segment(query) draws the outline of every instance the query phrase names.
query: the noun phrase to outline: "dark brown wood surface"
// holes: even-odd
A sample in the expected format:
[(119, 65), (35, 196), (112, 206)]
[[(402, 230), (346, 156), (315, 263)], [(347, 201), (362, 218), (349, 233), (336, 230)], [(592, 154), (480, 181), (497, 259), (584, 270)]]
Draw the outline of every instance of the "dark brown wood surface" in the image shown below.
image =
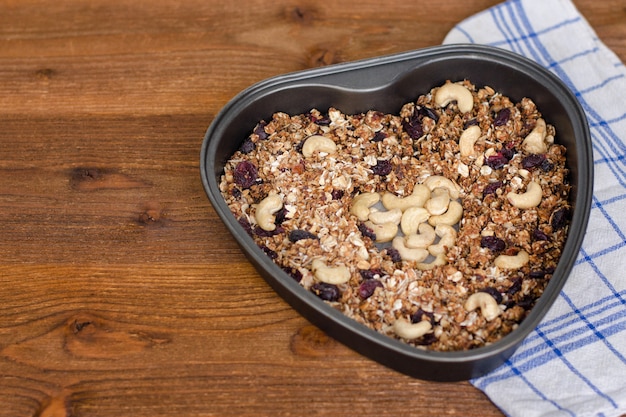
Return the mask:
[[(458, 21), (499, 2), (494, 0), (443, 0), (430, 2), (341, 0), (329, 3), (308, 1), (222, 0), (92, 0), (0, 0), (0, 416), (22, 417), (137, 416), (502, 416), (485, 395), (467, 383), (433, 383), (407, 377), (363, 357), (324, 335), (279, 298), (246, 260), (208, 202), (200, 182), (199, 155), (203, 134), (217, 112), (238, 92), (257, 81), (286, 72), (440, 44), (446, 34)], [(575, 0), (576, 4), (608, 46), (626, 61), (626, 6), (623, 0)]]

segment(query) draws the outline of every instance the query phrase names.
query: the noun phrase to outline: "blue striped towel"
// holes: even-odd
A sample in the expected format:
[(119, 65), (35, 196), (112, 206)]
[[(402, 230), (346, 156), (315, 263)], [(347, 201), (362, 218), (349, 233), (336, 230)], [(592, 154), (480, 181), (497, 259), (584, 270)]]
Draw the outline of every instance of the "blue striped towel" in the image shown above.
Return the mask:
[(530, 58), (552, 71), (566, 83), (576, 95), (587, 115), (592, 136), (595, 177), (590, 224), (572, 273), (554, 306), (536, 329), (509, 360), (496, 370), (470, 382), (482, 391), (508, 416), (619, 416), (626, 413), (626, 102), (626, 68), (616, 55), (603, 44), (585, 19), (569, 0), (509, 0), (462, 21), (445, 38), (444, 43), (479, 43), (504, 48)]

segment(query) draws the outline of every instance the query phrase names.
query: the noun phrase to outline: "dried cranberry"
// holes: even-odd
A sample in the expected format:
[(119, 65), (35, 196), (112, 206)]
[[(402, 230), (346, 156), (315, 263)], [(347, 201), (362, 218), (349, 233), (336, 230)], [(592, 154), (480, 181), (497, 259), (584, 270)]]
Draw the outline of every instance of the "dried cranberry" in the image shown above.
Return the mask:
[(363, 281), (360, 285), (358, 289), (358, 294), (361, 299), (366, 299), (372, 296), (376, 289), (377, 288), (383, 288), (383, 284), (379, 281), (375, 279), (369, 279)]
[(361, 277), (365, 280), (375, 279), (378, 275), (379, 278), (385, 274), (379, 269), (362, 269), (364, 270), (359, 270)]
[(503, 186), (503, 184), (500, 180), (495, 182), (489, 183), (483, 190), (483, 196), (485, 196), (491, 194), (495, 194), (497, 190)]
[(341, 190), (334, 189), (331, 193), (332, 199), (335, 200), (340, 200), (343, 196), (345, 191)]
[(493, 124), (495, 126), (501, 126), (505, 125), (508, 121), (509, 120), (511, 111), (510, 108), (504, 108), (499, 111), (494, 119)]
[(489, 156), (485, 162), (489, 167), (495, 170), (501, 169), (502, 168), (509, 162), (509, 158), (508, 158), (501, 152), (496, 153), (496, 154)]
[(359, 223), (358, 228), (361, 233), (364, 237), (367, 237), (375, 241), (376, 239), (376, 235), (374, 231), (363, 223)]
[(527, 169), (531, 169), (540, 166), (544, 163), (546, 159), (545, 155), (541, 154), (532, 154), (523, 158), (521, 163), (523, 168)]
[(371, 140), (373, 142), (380, 142), (384, 140), (388, 135), (385, 132), (381, 131), (377, 131), (374, 136)]
[(569, 210), (564, 207), (557, 210), (552, 214), (551, 221), (552, 228), (556, 231), (564, 227), (567, 223), (569, 215)]
[(386, 251), (392, 262), (397, 263), (398, 263), (402, 262), (402, 258), (398, 250), (394, 248), (387, 248)]
[(386, 160), (378, 160), (376, 165), (372, 167), (372, 170), (375, 175), (384, 176), (388, 175), (392, 170), (392, 165), (390, 161)]
[(265, 121), (260, 121), (257, 125), (254, 130), (254, 134), (258, 136), (260, 140), (266, 140), (269, 136), (266, 132), (264, 128), (267, 124)]
[(286, 219), (286, 214), (287, 216), (288, 210), (284, 207), (275, 213), (275, 219), (274, 223), (277, 225), (279, 225), (283, 223)]
[(535, 241), (546, 241), (550, 240), (548, 235), (542, 231), (538, 229), (535, 229), (533, 232), (532, 236)]
[(289, 233), (288, 237), (290, 241), (294, 243), (300, 240), (309, 239), (319, 239), (318, 236), (308, 231), (304, 230), (293, 230)]
[(412, 116), (405, 120), (403, 120), (402, 124), (403, 128), (409, 136), (413, 139), (419, 139), (423, 134), (423, 128), (422, 123), (419, 117), (419, 115), (414, 112)]
[(311, 286), (311, 291), (316, 295), (323, 300), (328, 301), (336, 301), (340, 298), (341, 294), (340, 290), (336, 285), (322, 282), (317, 282)]
[(482, 289), (478, 292), (484, 292), (490, 294), (496, 301), (499, 305), (501, 303), (503, 298), (501, 293), (496, 289), (492, 287), (487, 287)]
[(331, 121), (329, 117), (327, 116), (315, 117), (317, 116), (311, 115), (311, 120), (316, 124), (320, 126), (326, 126), (330, 125)]
[(254, 150), (256, 146), (254, 142), (249, 138), (242, 143), (242, 144), (239, 149), (241, 153), (246, 154), (250, 153)]
[(503, 251), (506, 247), (505, 241), (495, 236), (482, 236), (480, 243), (481, 247), (486, 248), (494, 252), (499, 252)]
[(234, 180), (236, 184), (245, 189), (250, 187), (256, 183), (258, 174), (257, 167), (249, 161), (241, 161), (236, 166), (233, 174)]

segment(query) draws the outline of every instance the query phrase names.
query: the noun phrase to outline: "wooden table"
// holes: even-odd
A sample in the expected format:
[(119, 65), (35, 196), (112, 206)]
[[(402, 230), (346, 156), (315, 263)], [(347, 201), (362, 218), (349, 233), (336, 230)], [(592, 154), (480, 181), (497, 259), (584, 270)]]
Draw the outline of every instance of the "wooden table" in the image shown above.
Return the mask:
[[(407, 1), (341, 1), (328, 3), (306, 1), (112, 0), (79, 1), (1, 0), (0, 11), (0, 416), (351, 416), (501, 416), (485, 395), (467, 383), (432, 383), (407, 377), (365, 358), (328, 337), (296, 313), (270, 289), (244, 257), (209, 204), (199, 178), (199, 152), (205, 130), (221, 107), (239, 91), (262, 79), (290, 71), (439, 44), (456, 22), (494, 4), (499, 0), (443, 0), (420, 5)], [(623, 0), (578, 0), (574, 1), (609, 47), (626, 61), (626, 10)]]

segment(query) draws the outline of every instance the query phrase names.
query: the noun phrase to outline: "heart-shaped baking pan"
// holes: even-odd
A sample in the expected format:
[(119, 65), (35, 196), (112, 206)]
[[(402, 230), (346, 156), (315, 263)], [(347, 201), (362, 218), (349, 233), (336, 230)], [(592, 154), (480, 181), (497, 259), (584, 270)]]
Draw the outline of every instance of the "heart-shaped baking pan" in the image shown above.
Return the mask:
[[(497, 48), (473, 45), (447, 45), (341, 64), (277, 76), (258, 83), (243, 91), (226, 104), (208, 128), (201, 150), (201, 178), (211, 204), (246, 256), (272, 288), (298, 312), (328, 334), (358, 352), (397, 371), (422, 379), (441, 381), (465, 380), (480, 376), (501, 365), (537, 325), (556, 299), (572, 268), (579, 251), (587, 225), (592, 195), (593, 167), (590, 133), (584, 113), (576, 98), (563, 82), (541, 66), (521, 56)], [(271, 260), (246, 232), (231, 212), (220, 191), (220, 179), (227, 161), (254, 129), (259, 121), (271, 119), (273, 113), (302, 114), (314, 108), (325, 111), (334, 106), (346, 114), (358, 114), (372, 109), (387, 113), (398, 113), (401, 106), (449, 80), (467, 79), (478, 86), (489, 86), (516, 101), (529, 96), (558, 133), (556, 141), (567, 148), (567, 166), (569, 170), (571, 217), (570, 227), (560, 260), (543, 294), (518, 328), (494, 343), (466, 351), (443, 352), (417, 348), (377, 332), (349, 318), (304, 288)]]

